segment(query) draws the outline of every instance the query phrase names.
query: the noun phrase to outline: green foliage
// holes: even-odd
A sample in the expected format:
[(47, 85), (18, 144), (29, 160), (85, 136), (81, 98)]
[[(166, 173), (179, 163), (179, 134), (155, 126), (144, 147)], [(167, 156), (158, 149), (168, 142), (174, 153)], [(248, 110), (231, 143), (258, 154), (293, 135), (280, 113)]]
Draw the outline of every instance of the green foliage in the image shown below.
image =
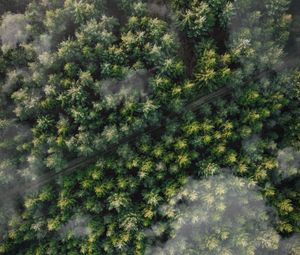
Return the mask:
[[(3, 195), (16, 185), (21, 196), (14, 200), (9, 197), (0, 202), (0, 254), (146, 254), (149, 244), (157, 244), (175, 236), (180, 214), (173, 206), (200, 200), (201, 207), (187, 207), (187, 211), (197, 222), (197, 214), (213, 223), (213, 229), (206, 228), (202, 236), (198, 228), (192, 228), (190, 239), (198, 247), (196, 251), (186, 246), (178, 247), (179, 254), (249, 254), (286, 254), (297, 251), (297, 238), (285, 240), (280, 237), (299, 233), (300, 209), (297, 152), (300, 148), (299, 117), (300, 78), (298, 68), (284, 67), (285, 47), (289, 36), (288, 29), (294, 18), (287, 12), (288, 0), (239, 1), (215, 0), (168, 0), (169, 16), (162, 18), (154, 17), (147, 1), (50, 0), (46, 1), (30, 1), (27, 7), (20, 5), (23, 15), (4, 14), (1, 27), (12, 47), (0, 49), (0, 184)], [(31, 181), (39, 181), (46, 185), (29, 193), (24, 190)], [(239, 229), (228, 215), (235, 205), (243, 214), (237, 216)], [(14, 24), (14, 16), (18, 22), (20, 35), (10, 35), (7, 24)], [(181, 190), (191, 183), (192, 178), (202, 183), (204, 188)], [(16, 10), (17, 1), (12, 1), (3, 8), (4, 12)], [(82, 159), (78, 167), (71, 167), (68, 173), (63, 174), (68, 163)], [(289, 153), (292, 146), (294, 158), (282, 162), (282, 153)], [(271, 206), (275, 217), (264, 208)], [(44, 177), (58, 177), (50, 183)], [(174, 199), (179, 194), (188, 199)], [(230, 178), (226, 179), (225, 171), (230, 172)], [(226, 92), (220, 97), (219, 88)], [(204, 208), (209, 211), (206, 219)], [(232, 199), (225, 202), (227, 195)]]

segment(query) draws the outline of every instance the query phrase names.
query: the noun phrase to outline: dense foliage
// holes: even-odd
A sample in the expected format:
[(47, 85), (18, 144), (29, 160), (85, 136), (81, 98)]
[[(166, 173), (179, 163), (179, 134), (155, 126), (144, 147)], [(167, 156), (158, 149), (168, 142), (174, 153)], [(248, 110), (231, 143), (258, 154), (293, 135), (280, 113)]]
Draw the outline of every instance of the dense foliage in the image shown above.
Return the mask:
[(0, 1), (1, 16), (0, 85), (0, 181), (1, 185), (0, 232), (0, 254), (165, 254), (299, 254), (300, 212), (300, 74), (296, 52), (299, 35), (296, 24), (299, 19), (290, 0), (188, 0), (149, 1), (131, 0), (49, 0), (33, 1)]

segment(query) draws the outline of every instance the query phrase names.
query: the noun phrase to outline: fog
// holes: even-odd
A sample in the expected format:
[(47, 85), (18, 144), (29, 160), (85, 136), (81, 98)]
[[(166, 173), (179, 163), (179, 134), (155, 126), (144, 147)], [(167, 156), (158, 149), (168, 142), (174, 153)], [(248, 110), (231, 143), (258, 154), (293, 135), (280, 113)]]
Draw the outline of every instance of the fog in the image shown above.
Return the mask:
[(2, 21), (0, 29), (0, 36), (2, 44), (2, 49), (4, 52), (10, 49), (14, 49), (17, 45), (17, 44), (26, 42), (27, 39), (29, 35), (27, 30), (26, 29), (28, 23), (27, 22), (25, 15), (21, 14), (6, 14), (2, 16)]
[[(152, 227), (146, 234), (150, 240), (156, 240), (153, 245), (148, 248), (146, 254), (157, 255), (175, 255), (204, 254), (218, 255), (269, 254), (293, 254), (289, 252), (299, 245), (294, 241), (299, 239), (299, 235), (295, 235), (287, 239), (282, 239), (273, 226), (277, 218), (276, 213), (272, 208), (268, 206), (261, 193), (259, 187), (255, 182), (251, 181), (231, 175), (229, 171), (223, 170), (224, 174), (213, 176), (203, 180), (190, 180), (180, 191), (177, 195), (169, 200), (167, 204), (161, 206), (160, 211), (161, 216), (169, 219), (169, 223), (162, 222)], [(158, 241), (162, 236), (168, 227), (172, 229), (170, 238), (165, 242)]]

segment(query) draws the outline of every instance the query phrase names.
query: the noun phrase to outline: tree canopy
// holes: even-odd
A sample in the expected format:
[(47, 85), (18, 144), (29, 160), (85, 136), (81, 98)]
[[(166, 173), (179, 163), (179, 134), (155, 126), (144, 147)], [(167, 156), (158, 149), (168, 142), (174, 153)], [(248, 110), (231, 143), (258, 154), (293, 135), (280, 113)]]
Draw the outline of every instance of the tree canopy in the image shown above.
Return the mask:
[(0, 106), (0, 254), (54, 254), (126, 255), (159, 254), (221, 254), (278, 254), (295, 255), (300, 253), (300, 113), (299, 30), (297, 26), (300, 17), (295, 2), (288, 0), (169, 0), (165, 1), (119, 0), (80, 0), (0, 1)]

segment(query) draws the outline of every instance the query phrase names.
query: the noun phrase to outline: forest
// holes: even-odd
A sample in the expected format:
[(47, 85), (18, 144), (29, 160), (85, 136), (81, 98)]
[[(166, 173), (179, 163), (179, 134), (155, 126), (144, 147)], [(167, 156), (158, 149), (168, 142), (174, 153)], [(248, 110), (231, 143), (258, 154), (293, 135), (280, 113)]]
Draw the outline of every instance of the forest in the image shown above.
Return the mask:
[(293, 0), (0, 0), (0, 254), (15, 255), (293, 255), (300, 255), (300, 1)]

